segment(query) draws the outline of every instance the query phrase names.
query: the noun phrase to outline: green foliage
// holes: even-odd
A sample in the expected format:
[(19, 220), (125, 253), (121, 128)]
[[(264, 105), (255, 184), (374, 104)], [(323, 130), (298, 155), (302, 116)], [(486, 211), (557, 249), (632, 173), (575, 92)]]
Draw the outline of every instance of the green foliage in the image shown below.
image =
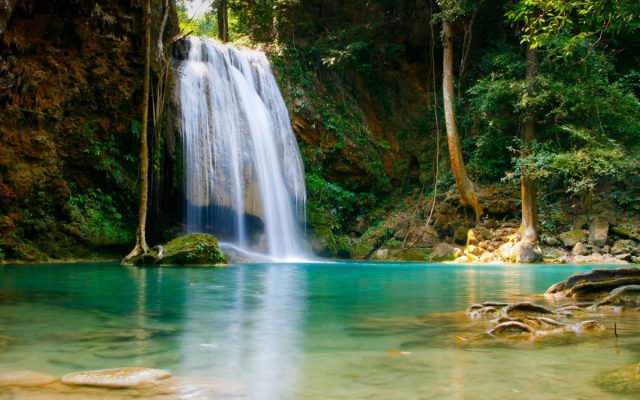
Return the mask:
[(92, 243), (104, 245), (130, 245), (134, 240), (132, 225), (123, 219), (123, 215), (118, 211), (114, 201), (110, 195), (104, 193), (99, 189), (91, 189), (83, 193), (77, 193), (72, 195), (69, 201), (72, 221), (71, 224), (77, 228), (83, 238)]
[[(129, 200), (133, 199), (134, 178), (128, 171), (135, 170), (137, 160), (132, 154), (121, 154), (121, 144), (114, 133), (110, 133), (105, 140), (97, 134), (95, 127), (95, 121), (88, 121), (83, 127), (81, 134), (85, 141), (83, 148), (83, 152), (90, 157), (94, 164), (94, 168), (98, 171), (103, 172), (109, 182), (115, 184)], [(138, 136), (140, 132), (140, 121), (133, 120), (131, 126), (131, 132), (133, 136)]]
[[(478, 132), (466, 147), (471, 156), (470, 167), (485, 180), (494, 181), (503, 173), (508, 178), (517, 178), (524, 173), (551, 186), (563, 187), (571, 194), (590, 192), (604, 178), (619, 177), (628, 169), (640, 137), (640, 104), (628, 85), (610, 79), (612, 67), (610, 60), (599, 54), (594, 53), (580, 63), (565, 65), (549, 62), (542, 62), (533, 92), (529, 91), (524, 76), (523, 56), (519, 49), (503, 45), (487, 52), (481, 65), (488, 72), (467, 91), (468, 103), (477, 117), (474, 127)], [(531, 154), (524, 156), (518, 134), (527, 115), (535, 115), (537, 120), (537, 140)]]
[(215, 14), (213, 10), (201, 10), (205, 11), (202, 16), (195, 18), (191, 18), (188, 16), (185, 2), (189, 0), (178, 0), (176, 4), (176, 8), (179, 20), (179, 25), (182, 33), (185, 34), (190, 33), (197, 36), (214, 37), (217, 35), (217, 24), (215, 20)]
[(308, 221), (313, 226), (323, 226), (328, 228), (333, 232), (340, 232), (344, 225), (354, 221), (354, 220), (362, 211), (362, 206), (365, 201), (371, 200), (370, 195), (359, 195), (345, 189), (339, 185), (328, 182), (318, 175), (314, 173), (306, 173), (306, 181), (307, 195), (309, 200), (307, 208), (308, 210)]
[(636, 0), (592, 0), (570, 1), (530, 0), (520, 0), (506, 12), (507, 21), (523, 24), (521, 43), (526, 43), (533, 49), (546, 47), (552, 51), (552, 55), (563, 57), (573, 56), (577, 51), (597, 45), (606, 34), (617, 34), (624, 31), (631, 32), (638, 29), (640, 25), (638, 18), (640, 6)]

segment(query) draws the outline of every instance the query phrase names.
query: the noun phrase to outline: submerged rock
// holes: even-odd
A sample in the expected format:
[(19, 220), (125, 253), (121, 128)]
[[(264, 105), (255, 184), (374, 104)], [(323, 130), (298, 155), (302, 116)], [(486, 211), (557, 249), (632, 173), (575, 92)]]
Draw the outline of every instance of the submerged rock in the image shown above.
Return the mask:
[(0, 372), (0, 387), (9, 386), (32, 387), (46, 385), (54, 382), (58, 380), (55, 376), (31, 371), (11, 371), (7, 372)]
[(536, 330), (523, 323), (516, 321), (508, 321), (499, 324), (488, 332), (491, 336), (506, 337), (517, 335), (536, 335)]
[(525, 302), (510, 305), (503, 309), (503, 315), (511, 317), (518, 316), (546, 315), (552, 315), (556, 313), (542, 306), (533, 303)]
[(121, 388), (144, 388), (158, 385), (164, 380), (171, 377), (171, 373), (164, 370), (145, 368), (119, 368), (79, 372), (68, 374), (62, 377), (61, 382), (67, 385), (94, 386), (98, 387)]
[(596, 378), (595, 383), (599, 386), (609, 391), (616, 393), (640, 393), (640, 363), (638, 364), (632, 364), (608, 373)]
[(597, 302), (593, 307), (596, 308), (602, 306), (619, 306), (623, 307), (636, 308), (640, 307), (640, 285), (628, 285), (626, 286), (619, 287), (611, 291), (607, 297)]

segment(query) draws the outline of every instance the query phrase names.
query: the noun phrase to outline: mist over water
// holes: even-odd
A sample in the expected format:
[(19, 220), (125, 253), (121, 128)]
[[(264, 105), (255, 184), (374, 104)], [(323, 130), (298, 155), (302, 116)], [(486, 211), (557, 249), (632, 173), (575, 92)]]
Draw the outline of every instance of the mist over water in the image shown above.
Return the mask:
[(187, 230), (191, 232), (210, 232), (240, 248), (265, 254), (275, 260), (304, 259), (309, 257), (301, 228), (304, 224), (306, 198), (303, 166), (298, 146), (290, 122), (288, 112), (266, 57), (262, 52), (237, 49), (210, 39), (190, 37), (188, 57), (180, 66), (180, 88), (186, 205), (185, 210)]

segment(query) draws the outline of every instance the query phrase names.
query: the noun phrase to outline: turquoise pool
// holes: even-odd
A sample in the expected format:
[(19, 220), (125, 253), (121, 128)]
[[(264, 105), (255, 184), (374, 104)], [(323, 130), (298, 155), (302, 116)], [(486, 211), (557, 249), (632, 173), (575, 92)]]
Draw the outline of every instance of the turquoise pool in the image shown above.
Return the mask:
[(461, 266), (441, 264), (345, 263), (238, 265), (226, 268), (129, 268), (107, 263), (86, 264), (0, 266), (0, 336), (11, 339), (0, 343), (0, 371), (28, 370), (60, 375), (75, 371), (126, 366), (140, 366), (170, 370), (174, 375), (228, 380), (243, 385), (245, 393), (231, 398), (270, 399), (565, 399), (625, 398), (605, 391), (593, 382), (601, 373), (640, 361), (640, 320), (634, 315), (603, 316), (605, 325), (617, 324), (619, 338), (587, 338), (559, 343), (541, 343), (511, 346), (484, 339), (473, 343), (478, 334), (460, 312), (472, 303), (488, 300), (507, 301), (532, 300), (545, 304), (545, 299), (533, 295), (576, 272), (591, 270), (586, 266)]

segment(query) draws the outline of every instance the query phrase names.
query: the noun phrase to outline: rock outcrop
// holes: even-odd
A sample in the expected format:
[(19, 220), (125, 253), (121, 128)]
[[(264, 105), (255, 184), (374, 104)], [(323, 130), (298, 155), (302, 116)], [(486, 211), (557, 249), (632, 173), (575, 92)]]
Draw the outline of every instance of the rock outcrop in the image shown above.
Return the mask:
[(226, 264), (227, 260), (220, 248), (217, 240), (214, 235), (198, 233), (199, 234), (188, 234), (177, 238), (163, 245), (157, 246), (141, 257), (132, 260), (132, 264), (157, 265), (215, 265)]

